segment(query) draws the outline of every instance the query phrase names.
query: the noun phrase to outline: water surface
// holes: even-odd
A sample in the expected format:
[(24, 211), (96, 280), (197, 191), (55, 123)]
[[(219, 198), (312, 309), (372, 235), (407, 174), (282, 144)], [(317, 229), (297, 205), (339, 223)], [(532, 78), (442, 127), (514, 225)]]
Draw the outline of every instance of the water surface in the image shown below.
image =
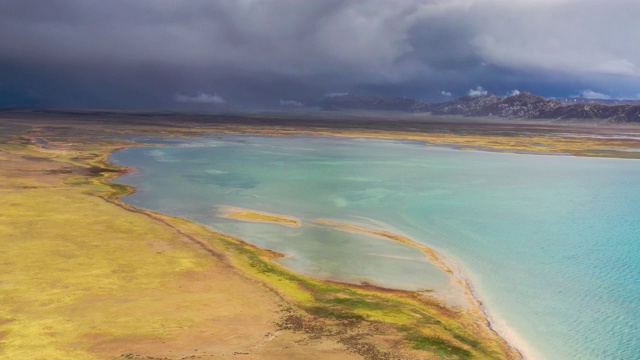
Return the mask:
[[(138, 192), (123, 199), (134, 205), (192, 219), (264, 247), (280, 251), (289, 256), (280, 262), (296, 271), (314, 276), (412, 289), (434, 289), (449, 297), (459, 296), (449, 278), (416, 249), (392, 242), (314, 225), (312, 219), (327, 218), (355, 222), (399, 232), (433, 248), (460, 263), (495, 320), (526, 342), (527, 352), (537, 358), (560, 359), (637, 359), (640, 341), (640, 161), (633, 160), (511, 154), (454, 150), (401, 141), (297, 137), (224, 136), (193, 140), (174, 145), (124, 149), (111, 156), (114, 162), (140, 169), (118, 180), (138, 187)], [(228, 205), (301, 217), (304, 226), (296, 228), (218, 218), (218, 205)]]

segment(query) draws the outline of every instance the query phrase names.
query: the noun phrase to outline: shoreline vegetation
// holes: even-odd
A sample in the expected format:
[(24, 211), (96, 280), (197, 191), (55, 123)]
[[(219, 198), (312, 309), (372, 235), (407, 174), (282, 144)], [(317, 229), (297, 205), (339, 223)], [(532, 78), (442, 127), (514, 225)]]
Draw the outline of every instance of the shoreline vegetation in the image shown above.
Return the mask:
[(507, 328), (500, 328), (494, 322), (488, 310), (478, 296), (472, 284), (459, 265), (446, 258), (431, 247), (418, 243), (406, 236), (383, 229), (378, 229), (363, 225), (343, 222), (327, 219), (316, 219), (314, 223), (349, 232), (361, 233), (401, 243), (416, 248), (428, 256), (429, 260), (443, 271), (450, 274), (463, 291), (466, 302), (469, 308), (466, 311), (474, 312), (485, 319), (491, 329), (507, 340), (516, 350), (520, 356), (524, 358), (526, 345), (522, 340), (515, 336), (511, 330)]
[[(519, 125), (450, 123), (435, 122), (431, 132), (386, 132), (387, 122), (364, 129), (357, 118), (353, 128), (332, 130), (302, 121), (269, 121), (269, 125), (255, 119), (216, 123), (162, 118), (107, 114), (86, 116), (7, 112), (0, 114), (0, 193), (2, 247), (0, 269), (0, 354), (9, 358), (86, 359), (177, 359), (182, 358), (207, 359), (217, 356), (250, 355), (263, 359), (294, 358), (377, 359), (402, 358), (493, 359), (519, 359), (523, 356), (494, 331), (484, 311), (464, 311), (450, 308), (434, 298), (415, 292), (318, 280), (293, 273), (272, 260), (283, 256), (189, 221), (133, 207), (118, 199), (136, 190), (112, 181), (129, 170), (107, 162), (111, 151), (140, 144), (119, 139), (130, 133), (160, 138), (194, 136), (221, 133), (239, 133), (265, 135), (326, 135), (424, 141), (431, 144), (492, 149), (502, 151), (533, 151), (591, 156), (640, 157), (638, 140), (601, 137), (616, 135), (615, 129), (561, 125), (521, 125), (522, 134), (514, 139), (507, 131), (517, 132)], [(387, 232), (328, 221), (326, 225), (400, 241), (409, 240)], [(295, 219), (242, 209), (240, 217), (274, 221)], [(580, 132), (600, 137), (579, 137)]]

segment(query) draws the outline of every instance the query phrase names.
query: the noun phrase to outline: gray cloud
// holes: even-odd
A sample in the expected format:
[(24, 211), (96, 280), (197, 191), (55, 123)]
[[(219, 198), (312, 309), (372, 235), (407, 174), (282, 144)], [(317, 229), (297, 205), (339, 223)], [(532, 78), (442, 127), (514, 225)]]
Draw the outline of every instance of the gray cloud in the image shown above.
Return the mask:
[(185, 0), (177, 2), (165, 0), (110, 1), (63, 0), (3, 0), (0, 16), (0, 104), (33, 104), (70, 106), (169, 107), (176, 103), (175, 94), (210, 94), (220, 91), (231, 106), (271, 106), (283, 99), (319, 98), (332, 92), (384, 93), (422, 97), (439, 96), (442, 87), (459, 94), (481, 82), (492, 93), (504, 93), (515, 88), (551, 95), (566, 96), (587, 88), (601, 88), (615, 96), (635, 96), (640, 85), (640, 48), (634, 46), (640, 3), (634, 0), (607, 2), (591, 0), (407, 0), (399, 2), (383, 0), (262, 0)]

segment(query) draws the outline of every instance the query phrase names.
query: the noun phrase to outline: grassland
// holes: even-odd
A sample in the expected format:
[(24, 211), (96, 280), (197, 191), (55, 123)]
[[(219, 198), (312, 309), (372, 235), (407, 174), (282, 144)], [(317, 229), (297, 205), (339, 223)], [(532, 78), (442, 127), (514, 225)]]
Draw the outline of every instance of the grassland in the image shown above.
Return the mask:
[(104, 181), (120, 172), (104, 162), (105, 154), (123, 144), (80, 136), (55, 138), (54, 132), (42, 133), (34, 131), (40, 135), (47, 135), (47, 149), (34, 145), (31, 133), (22, 132), (9, 136), (0, 146), (0, 311), (0, 359), (98, 359), (133, 358), (202, 359), (245, 352), (264, 359), (334, 357), (340, 359), (355, 358), (333, 339), (298, 345), (307, 335), (280, 330), (281, 310), (290, 307), (278, 293), (229, 265), (218, 253), (214, 255), (189, 236), (146, 214), (122, 206), (113, 198), (131, 189)]
[[(341, 117), (310, 117), (304, 121), (290, 117), (258, 116), (217, 116), (161, 114), (26, 112), (0, 112), (0, 305), (0, 359), (204, 359), (238, 356), (254, 359), (348, 359), (355, 358), (378, 359), (516, 359), (521, 356), (491, 329), (482, 312), (452, 309), (425, 294), (315, 280), (291, 272), (272, 261), (280, 255), (185, 220), (130, 207), (117, 198), (134, 190), (112, 181), (127, 169), (114, 167), (105, 160), (114, 149), (140, 145), (115, 139), (133, 133), (164, 137), (227, 133), (275, 135), (322, 135), (409, 140), (464, 149), (640, 158), (639, 128), (539, 123), (492, 123), (444, 119)], [(243, 209), (238, 219), (284, 223), (289, 217)], [(398, 241), (407, 239), (376, 229), (351, 228), (346, 224), (326, 224)]]

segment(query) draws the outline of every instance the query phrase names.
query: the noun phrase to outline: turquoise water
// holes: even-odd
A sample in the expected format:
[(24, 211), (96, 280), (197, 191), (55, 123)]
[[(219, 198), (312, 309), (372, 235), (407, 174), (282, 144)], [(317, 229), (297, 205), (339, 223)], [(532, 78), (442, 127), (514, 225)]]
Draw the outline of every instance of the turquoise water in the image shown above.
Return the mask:
[[(134, 205), (192, 219), (262, 246), (289, 254), (283, 264), (299, 272), (320, 277), (414, 289), (435, 289), (452, 299), (459, 295), (448, 276), (427, 261), (423, 253), (407, 246), (363, 235), (344, 232), (312, 224), (314, 218), (327, 218), (361, 223), (400, 232), (458, 261), (500, 329), (533, 359), (639, 359), (640, 347), (640, 161), (633, 160), (509, 154), (455, 150), (399, 141), (298, 137), (221, 136), (214, 138), (185, 140), (167, 146), (130, 148), (114, 153), (111, 161), (140, 169), (118, 180), (136, 186), (139, 192), (123, 199)], [(217, 217), (221, 204), (296, 216), (305, 224), (299, 228), (288, 228), (280, 225), (251, 223)]]

